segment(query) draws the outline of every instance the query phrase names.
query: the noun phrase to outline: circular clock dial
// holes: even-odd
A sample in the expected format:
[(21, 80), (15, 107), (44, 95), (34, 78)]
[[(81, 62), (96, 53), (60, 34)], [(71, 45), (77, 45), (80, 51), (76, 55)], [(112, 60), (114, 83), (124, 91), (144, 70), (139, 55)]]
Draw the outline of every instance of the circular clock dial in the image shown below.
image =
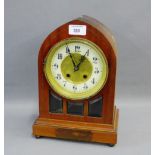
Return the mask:
[(46, 78), (49, 84), (55, 92), (64, 97), (70, 99), (78, 100), (79, 99), (85, 99), (90, 97), (98, 93), (103, 87), (106, 81), (108, 74), (108, 70), (107, 61), (103, 52), (97, 45), (92, 42), (85, 39), (77, 38), (70, 38), (62, 41), (58, 43), (50, 49), (45, 61), (44, 70)]

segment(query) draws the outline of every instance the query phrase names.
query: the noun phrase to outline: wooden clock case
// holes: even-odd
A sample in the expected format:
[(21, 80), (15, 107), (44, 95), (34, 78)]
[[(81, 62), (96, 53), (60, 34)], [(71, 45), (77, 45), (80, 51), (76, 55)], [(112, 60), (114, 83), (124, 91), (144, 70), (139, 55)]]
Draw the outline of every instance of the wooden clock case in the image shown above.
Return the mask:
[[(118, 110), (114, 104), (115, 88), (116, 66), (116, 45), (113, 37), (107, 28), (102, 24), (95, 19), (87, 16), (84, 16), (69, 22), (61, 26), (51, 33), (48, 36), (44, 41), (40, 49), (38, 59), (38, 69), (39, 91), (39, 116), (36, 120), (33, 125), (33, 135), (37, 137), (43, 136), (74, 140), (94, 142), (104, 143), (108, 144), (113, 145), (117, 143), (117, 134), (118, 114)], [(68, 99), (61, 97), (63, 102), (63, 113), (59, 114), (51, 113), (49, 111), (49, 94), (53, 93), (60, 96), (54, 92), (49, 85), (45, 77), (43, 69), (45, 61), (45, 57), (46, 57), (50, 49), (57, 43), (61, 41), (71, 37), (78, 37), (90, 40), (99, 46), (103, 51), (107, 59), (109, 72), (107, 81), (105, 85), (102, 89), (98, 94), (91, 98), (80, 101), (84, 103), (84, 116), (71, 115), (67, 113), (67, 105)], [(92, 117), (88, 116), (88, 102), (99, 97), (101, 95), (103, 100), (102, 113), (102, 117)], [(77, 36), (73, 35), (69, 35), (68, 30), (69, 25), (86, 25), (87, 28), (86, 35)], [(71, 101), (74, 102), (79, 102), (77, 101)]]

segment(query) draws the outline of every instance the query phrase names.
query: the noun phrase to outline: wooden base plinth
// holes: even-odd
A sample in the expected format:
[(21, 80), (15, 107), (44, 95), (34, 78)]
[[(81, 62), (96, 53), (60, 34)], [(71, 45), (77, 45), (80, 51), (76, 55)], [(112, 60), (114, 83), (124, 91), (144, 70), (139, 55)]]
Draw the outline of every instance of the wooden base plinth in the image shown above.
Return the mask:
[(114, 112), (114, 115), (113, 124), (101, 124), (97, 123), (79, 122), (63, 120), (52, 119), (42, 118), (39, 117), (35, 122), (33, 126), (33, 135), (36, 137), (44, 136), (45, 137), (50, 137), (66, 139), (91, 142), (96, 142), (108, 144), (113, 145), (117, 143), (117, 134), (118, 114), (118, 110), (117, 108)]

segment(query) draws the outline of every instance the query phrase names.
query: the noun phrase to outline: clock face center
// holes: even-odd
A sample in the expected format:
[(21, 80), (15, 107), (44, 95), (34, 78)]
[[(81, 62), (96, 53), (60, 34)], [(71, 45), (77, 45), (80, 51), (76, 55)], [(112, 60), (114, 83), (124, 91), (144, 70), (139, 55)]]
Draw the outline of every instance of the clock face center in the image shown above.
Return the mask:
[[(61, 66), (61, 71), (64, 78), (68, 81), (73, 82), (71, 83), (76, 83), (78, 84), (86, 82), (91, 77), (93, 69), (91, 62), (85, 57), (81, 63), (81, 61), (82, 55), (78, 53), (71, 53), (72, 56), (76, 66), (73, 65), (72, 59), (68, 56), (62, 61)], [(80, 62), (80, 66), (79, 64)]]

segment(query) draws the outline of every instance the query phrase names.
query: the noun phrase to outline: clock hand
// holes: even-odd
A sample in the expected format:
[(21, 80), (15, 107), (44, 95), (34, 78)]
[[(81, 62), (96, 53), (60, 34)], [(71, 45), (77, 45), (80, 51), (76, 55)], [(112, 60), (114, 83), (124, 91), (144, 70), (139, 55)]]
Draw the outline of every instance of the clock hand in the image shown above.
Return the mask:
[(85, 56), (82, 55), (80, 61), (76, 67), (79, 69), (79, 67), (84, 60), (85, 60)]
[(74, 61), (71, 53), (69, 47), (68, 49), (68, 44), (66, 49), (69, 54), (70, 57), (72, 61), (74, 67), (74, 71), (78, 70), (77, 69), (77, 67)]
[(76, 67), (79, 69), (79, 67), (81, 64), (85, 59), (85, 57), (87, 53), (89, 50), (89, 48), (83, 56), (82, 54), (80, 61)]

